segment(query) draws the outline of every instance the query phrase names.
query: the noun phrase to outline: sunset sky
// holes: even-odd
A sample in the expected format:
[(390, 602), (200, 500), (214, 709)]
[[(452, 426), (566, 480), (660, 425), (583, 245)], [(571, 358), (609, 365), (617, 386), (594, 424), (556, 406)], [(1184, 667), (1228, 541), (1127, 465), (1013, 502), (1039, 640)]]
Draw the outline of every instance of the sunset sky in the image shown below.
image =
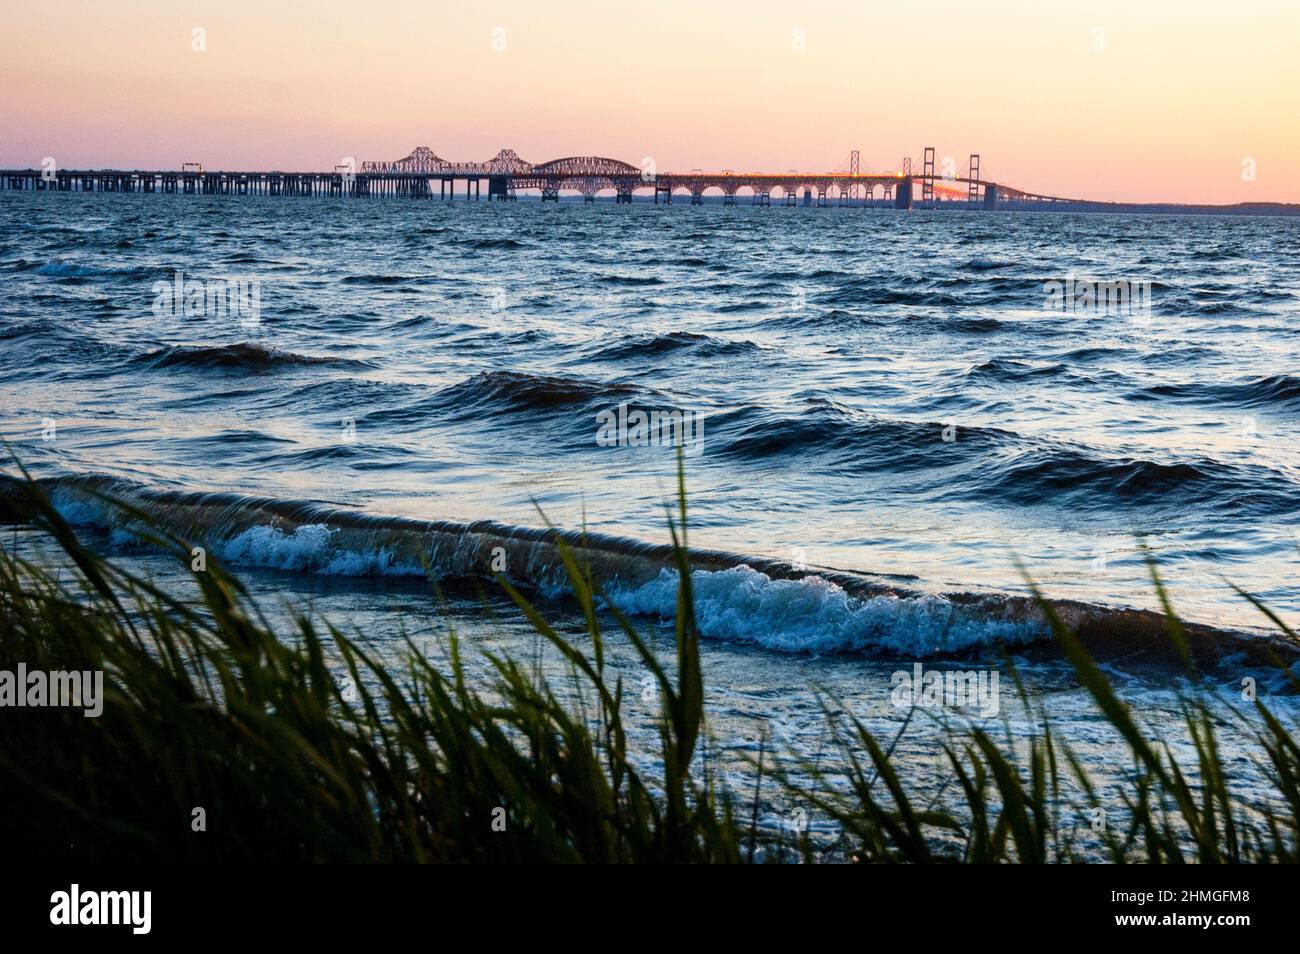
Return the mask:
[[(0, 166), (37, 167), (49, 155), (62, 167), (176, 168), (190, 160), (212, 169), (328, 169), (345, 158), (395, 160), (421, 144), (452, 160), (483, 160), (508, 146), (533, 163), (574, 154), (599, 154), (635, 162), (652, 156), (659, 171), (835, 169), (859, 148), (865, 169), (889, 171), (930, 144), (965, 172), (968, 153), (981, 152), (985, 177), (1031, 191), (1096, 199), (1217, 202), (1300, 201), (1300, 3), (1295, 0), (1097, 0), (1084, 5), (1043, 0), (852, 2), (594, 2), (258, 2), (165, 3), (137, 0), (12, 4), (0, 34)], [(1243, 181), (1244, 160), (1253, 160), (1255, 181)]]

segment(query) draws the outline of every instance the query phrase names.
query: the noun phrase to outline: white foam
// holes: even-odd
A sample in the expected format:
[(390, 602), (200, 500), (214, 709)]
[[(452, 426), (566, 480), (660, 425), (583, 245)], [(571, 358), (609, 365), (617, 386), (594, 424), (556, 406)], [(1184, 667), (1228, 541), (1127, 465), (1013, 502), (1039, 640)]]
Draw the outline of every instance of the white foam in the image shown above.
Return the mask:
[[(287, 533), (276, 527), (261, 525), (252, 527), (212, 544), (213, 555), (230, 564), (306, 572), (335, 576), (423, 576), (424, 566), (402, 563), (385, 547), (368, 553), (338, 548), (333, 541), (338, 530), (322, 524), (302, 525)], [(111, 545), (126, 546), (140, 543), (141, 539), (129, 523), (116, 523), (118, 516), (99, 502), (56, 492), (51, 499), (61, 516), (74, 526), (91, 526), (108, 530)]]
[(217, 545), (216, 556), (228, 563), (297, 571), (305, 571), (334, 576), (423, 576), (423, 568), (398, 562), (387, 548), (366, 552), (335, 548), (332, 539), (337, 531), (322, 524), (302, 525), (289, 534), (270, 526), (252, 526)]
[[(880, 650), (915, 657), (957, 652), (998, 644), (1018, 645), (1049, 637), (1042, 622), (992, 616), (954, 603), (939, 595), (853, 597), (837, 584), (815, 575), (794, 580), (774, 579), (746, 565), (719, 571), (696, 570), (692, 575), (697, 621), (705, 637), (749, 642), (780, 651), (827, 653)], [(216, 557), (227, 563), (338, 576), (422, 576), (424, 566), (401, 561), (387, 548), (361, 551), (337, 546), (338, 529), (322, 524), (302, 525), (289, 532), (269, 525), (252, 526), (212, 546)], [(608, 598), (624, 612), (672, 619), (676, 613), (678, 581), (676, 570), (664, 569), (656, 578), (636, 587), (608, 587)], [(98, 504), (61, 500), (58, 508), (71, 523), (113, 524)], [(559, 565), (530, 580), (545, 596), (556, 597), (569, 593), (568, 578)]]
[[(983, 617), (938, 595), (903, 598), (885, 595), (862, 599), (852, 597), (841, 587), (816, 575), (794, 580), (774, 579), (745, 565), (721, 571), (694, 571), (692, 577), (697, 620), (702, 635), (748, 642), (783, 651), (828, 653), (882, 649), (905, 655), (922, 656), (966, 650), (999, 643), (1021, 644), (1047, 637), (1047, 631), (1041, 623)], [(611, 591), (610, 598), (623, 612), (655, 615), (668, 620), (675, 615), (678, 583), (677, 572), (665, 569), (657, 578), (634, 589)]]

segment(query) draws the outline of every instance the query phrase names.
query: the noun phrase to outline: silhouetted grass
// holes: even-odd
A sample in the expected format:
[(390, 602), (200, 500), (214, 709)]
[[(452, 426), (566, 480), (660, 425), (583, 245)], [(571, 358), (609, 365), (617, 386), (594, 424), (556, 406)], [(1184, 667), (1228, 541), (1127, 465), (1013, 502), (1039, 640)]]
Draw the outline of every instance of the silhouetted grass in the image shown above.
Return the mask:
[[(6, 553), (0, 559), (0, 669), (103, 670), (107, 695), (101, 718), (87, 718), (76, 708), (0, 709), (0, 834), (11, 851), (92, 861), (455, 861), (728, 862), (789, 857), (780, 836), (760, 828), (758, 799), (767, 769), (760, 754), (753, 800), (740, 807), (694, 764), (706, 731), (703, 678), (687, 556), (685, 482), (669, 526), (676, 548), (680, 583), (675, 633), (676, 659), (670, 673), (627, 619), (603, 603), (590, 574), (564, 550), (571, 588), (587, 627), (581, 642), (562, 637), (508, 582), (500, 582), (535, 630), (568, 662), (578, 705), (515, 660), (489, 656), (495, 682), (487, 692), (468, 685), (461, 648), (453, 634), (444, 672), (409, 643), (405, 666), (385, 666), (344, 633), (297, 614), (292, 631), (276, 632), (240, 582), (214, 562), (192, 574), (198, 600), (183, 600), (84, 547), (35, 482), (24, 481), (12, 503), (19, 517), (56, 541), (74, 573)], [(945, 745), (955, 796), (946, 806), (918, 803), (910, 793), (907, 767), (859, 721), (827, 717), (842, 756), (838, 764), (777, 768), (771, 783), (834, 820), (844, 834), (828, 857), (870, 861), (1064, 862), (1081, 856), (1065, 788), (1081, 793), (1085, 807), (1105, 808), (1085, 769), (1054, 734), (1044, 711), (1041, 731), (1017, 744), (977, 729), (954, 730)], [(1100, 836), (1113, 861), (1296, 861), (1300, 826), (1300, 750), (1289, 730), (1259, 701), (1257, 731), (1282, 811), (1254, 815), (1234, 800), (1209, 711), (1187, 703), (1186, 726), (1198, 758), (1191, 773), (1137, 721), (1066, 626), (1050, 614), (1055, 637), (1102, 715), (1121, 735), (1133, 764), (1124, 820)], [(609, 611), (658, 687), (660, 755), (653, 778), (633, 765), (623, 718), (624, 686), (607, 675), (600, 618)], [(191, 544), (155, 528), (149, 542), (190, 567)], [(191, 830), (196, 807), (205, 810), (206, 831)], [(798, 856), (822, 857), (804, 836)], [(130, 512), (138, 527), (151, 525), (145, 514)]]

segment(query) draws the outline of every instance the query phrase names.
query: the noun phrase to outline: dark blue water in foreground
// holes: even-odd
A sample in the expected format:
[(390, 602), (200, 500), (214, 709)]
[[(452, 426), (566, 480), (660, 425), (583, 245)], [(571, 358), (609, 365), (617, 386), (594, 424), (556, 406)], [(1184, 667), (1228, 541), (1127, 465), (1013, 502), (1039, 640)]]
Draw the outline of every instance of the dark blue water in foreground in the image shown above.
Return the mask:
[[(1053, 594), (1118, 605), (1153, 605), (1137, 534), (1156, 552), (1187, 616), (1233, 626), (1261, 622), (1222, 580), (1246, 586), (1294, 621), (1300, 516), (1300, 222), (1290, 219), (983, 214), (818, 209), (307, 201), (283, 198), (0, 195), (0, 432), (38, 473), (115, 475), (155, 488), (228, 490), (424, 517), (539, 525), (538, 505), (553, 523), (660, 541), (675, 459), (672, 447), (602, 446), (602, 412), (679, 410), (697, 416), (687, 466), (696, 544), (850, 570), (903, 575), (932, 590), (1018, 589), (1017, 555)], [(861, 638), (833, 593), (765, 589), (763, 581), (734, 578), (707, 608), (720, 634), (781, 648), (833, 649)], [(232, 552), (246, 562), (340, 574), (391, 571), (375, 554), (322, 554), (319, 540), (243, 539)], [(1150, 282), (1150, 314), (1056, 306), (1049, 283), (1068, 277)], [(207, 298), (173, 309), (176, 274), (210, 292), (221, 279), (255, 284), (257, 308), (220, 316)]]

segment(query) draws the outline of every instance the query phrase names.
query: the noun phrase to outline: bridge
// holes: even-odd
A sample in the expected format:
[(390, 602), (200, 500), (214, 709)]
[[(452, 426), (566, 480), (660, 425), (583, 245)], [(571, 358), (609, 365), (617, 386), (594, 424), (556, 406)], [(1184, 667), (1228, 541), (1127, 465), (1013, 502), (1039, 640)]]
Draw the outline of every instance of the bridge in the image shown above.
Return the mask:
[(345, 164), (326, 172), (257, 172), (205, 171), (196, 163), (185, 163), (181, 170), (69, 170), (53, 168), (0, 170), (0, 190), (39, 190), (85, 193), (138, 193), (328, 197), (385, 197), (433, 198), (435, 185), (439, 199), (454, 199), (459, 187), (466, 199), (480, 199), (485, 181), (489, 200), (513, 201), (523, 189), (540, 192), (542, 201), (558, 201), (562, 191), (579, 193), (587, 203), (603, 193), (612, 193), (616, 203), (631, 203), (636, 192), (653, 192), (654, 202), (672, 204), (675, 196), (687, 196), (691, 205), (700, 205), (711, 190), (722, 196), (723, 205), (735, 205), (743, 193), (753, 205), (786, 204), (831, 205), (896, 208), (964, 207), (975, 209), (1033, 209), (1100, 204), (1027, 192), (980, 177), (980, 155), (972, 153), (965, 176), (937, 174), (934, 147), (926, 147), (921, 171), (913, 171), (911, 159), (904, 159), (899, 170), (881, 173), (861, 172), (855, 150), (848, 171), (786, 173), (693, 170), (688, 173), (660, 173), (619, 160), (596, 156), (571, 156), (533, 165), (506, 148), (484, 162), (449, 162), (422, 145), (400, 160)]

